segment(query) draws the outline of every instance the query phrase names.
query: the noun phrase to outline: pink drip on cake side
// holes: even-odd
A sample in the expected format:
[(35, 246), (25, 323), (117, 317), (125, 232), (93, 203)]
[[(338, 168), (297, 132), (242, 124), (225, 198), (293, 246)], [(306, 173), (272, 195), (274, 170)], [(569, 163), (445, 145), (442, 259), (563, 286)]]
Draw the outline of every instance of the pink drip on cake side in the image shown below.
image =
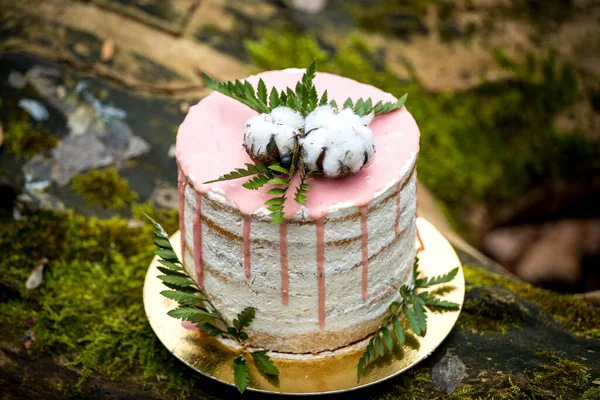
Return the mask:
[(248, 280), (251, 276), (251, 253), (250, 242), (251, 222), (249, 216), (244, 216), (243, 231), (243, 246), (244, 268), (245, 276)]
[(325, 324), (325, 277), (324, 266), (325, 258), (324, 223), (324, 219), (316, 220), (316, 232), (317, 244), (316, 251), (317, 271), (318, 299), (318, 319), (320, 328), (324, 328)]
[[(416, 235), (419, 242), (419, 248), (417, 249), (417, 253), (421, 253), (420, 252), (425, 250), (425, 247), (423, 242), (419, 231), (418, 224), (416, 224)], [(415, 218), (419, 218), (418, 207), (418, 203), (419, 205), (418, 198), (418, 189), (416, 192), (416, 206), (417, 208), (415, 214)]]
[(365, 204), (359, 208), (361, 217), (361, 240), (362, 262), (362, 296), (365, 301), (368, 297), (368, 269), (369, 265), (368, 244), (368, 229), (367, 224), (368, 208)]
[(197, 276), (197, 281), (199, 286), (203, 287), (204, 283), (203, 253), (202, 250), (202, 226), (201, 222), (202, 206), (202, 196), (200, 193), (196, 193), (196, 208), (193, 223), (194, 247), (194, 258), (195, 268)]
[(395, 235), (399, 235), (401, 231), (400, 227), (401, 213), (401, 190), (402, 186), (401, 183), (401, 179), (397, 182), (396, 187), (396, 209), (395, 230)]
[(185, 238), (186, 234), (184, 217), (185, 199), (186, 177), (181, 167), (178, 166), (178, 191), (179, 213), (180, 241), (181, 249), (181, 261), (183, 265), (185, 262)]
[(287, 222), (284, 221), (279, 227), (280, 255), (281, 279), (281, 300), (283, 305), (288, 305), (289, 301), (289, 283), (288, 260), (288, 252), (287, 229)]

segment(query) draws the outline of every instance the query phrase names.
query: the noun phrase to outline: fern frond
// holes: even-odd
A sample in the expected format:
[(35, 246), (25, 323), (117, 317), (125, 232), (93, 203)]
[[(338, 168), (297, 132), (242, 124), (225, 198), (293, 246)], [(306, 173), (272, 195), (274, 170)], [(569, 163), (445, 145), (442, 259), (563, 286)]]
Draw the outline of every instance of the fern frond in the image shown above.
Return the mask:
[(217, 179), (204, 182), (204, 184), (237, 179), (244, 177), (260, 174), (265, 174), (269, 172), (269, 168), (259, 161), (255, 164), (245, 163), (246, 168), (237, 168), (234, 170), (217, 178)]

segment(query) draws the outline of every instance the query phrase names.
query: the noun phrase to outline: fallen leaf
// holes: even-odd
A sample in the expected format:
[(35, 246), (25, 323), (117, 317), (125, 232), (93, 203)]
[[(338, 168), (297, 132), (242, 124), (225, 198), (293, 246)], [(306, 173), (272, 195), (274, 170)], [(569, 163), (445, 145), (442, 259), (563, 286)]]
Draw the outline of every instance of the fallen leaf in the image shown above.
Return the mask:
[(451, 356), (447, 353), (433, 368), (432, 373), (432, 381), (437, 387), (449, 394), (453, 393), (458, 385), (464, 378), (466, 376), (464, 363), (458, 357)]
[(36, 288), (40, 286), (43, 280), (43, 272), (44, 268), (48, 262), (48, 259), (44, 257), (39, 261), (37, 266), (33, 269), (27, 280), (25, 285), (26, 289), (31, 290)]
[(109, 62), (113, 57), (114, 56), (115, 44), (114, 40), (110, 38), (109, 38), (105, 40), (104, 41), (101, 50), (101, 60), (105, 62)]

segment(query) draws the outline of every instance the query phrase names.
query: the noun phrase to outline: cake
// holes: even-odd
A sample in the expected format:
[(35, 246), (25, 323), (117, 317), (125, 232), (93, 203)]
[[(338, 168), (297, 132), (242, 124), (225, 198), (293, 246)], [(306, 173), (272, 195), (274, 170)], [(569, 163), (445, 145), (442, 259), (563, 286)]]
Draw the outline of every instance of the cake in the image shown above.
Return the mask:
[[(189, 274), (197, 281), (211, 301), (229, 323), (246, 306), (256, 307), (256, 317), (247, 331), (249, 345), (280, 353), (317, 353), (339, 349), (364, 339), (377, 329), (390, 303), (400, 298), (398, 290), (401, 285), (411, 285), (416, 248), (416, 165), (419, 148), (419, 129), (406, 107), (375, 118), (370, 124), (376, 145), (376, 153), (371, 163), (354, 175), (333, 179), (321, 176), (311, 181), (311, 190), (305, 205), (299, 205), (290, 195), (286, 200), (284, 222), (274, 225), (264, 204), (267, 189), (247, 190), (236, 180), (205, 183), (251, 161), (243, 146), (245, 121), (258, 113), (245, 105), (218, 92), (213, 92), (191, 108), (178, 131), (176, 149), (179, 188), (182, 261)], [(346, 98), (370, 98), (374, 101), (397, 101), (393, 96), (374, 87), (332, 74), (318, 73), (313, 81), (320, 95), (325, 91), (341, 105)], [(268, 71), (246, 79), (255, 86), (262, 77), (268, 89), (294, 87), (305, 70)]]

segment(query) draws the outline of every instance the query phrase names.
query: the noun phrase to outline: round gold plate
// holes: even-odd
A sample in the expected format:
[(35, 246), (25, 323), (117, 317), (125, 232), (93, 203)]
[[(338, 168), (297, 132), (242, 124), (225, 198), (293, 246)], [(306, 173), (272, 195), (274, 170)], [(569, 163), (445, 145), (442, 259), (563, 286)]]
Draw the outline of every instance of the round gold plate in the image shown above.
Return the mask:
[[(306, 359), (272, 358), (280, 372), (278, 379), (270, 379), (261, 374), (249, 360), (250, 378), (248, 389), (261, 392), (288, 394), (318, 394), (344, 392), (377, 383), (402, 373), (430, 355), (444, 340), (455, 324), (460, 311), (433, 313), (428, 311), (428, 330), (424, 337), (408, 334), (406, 345), (371, 364), (365, 370), (361, 380), (357, 381), (356, 368), (364, 349), (355, 344), (349, 352), (337, 351), (331, 355)], [(202, 374), (229, 385), (233, 385), (233, 360), (237, 354), (217, 340), (198, 331), (184, 328), (181, 321), (168, 316), (167, 312), (178, 305), (159, 294), (166, 288), (157, 277), (160, 273), (156, 267), (160, 265), (155, 257), (150, 266), (145, 279), (143, 298), (146, 313), (151, 326), (159, 339), (173, 355), (192, 368)], [(462, 305), (464, 300), (465, 282), (461, 264), (453, 248), (437, 229), (420, 217), (417, 222), (424, 249), (419, 252), (421, 274), (430, 277), (446, 273), (458, 266), (460, 270), (454, 280), (445, 286), (443, 298)], [(176, 252), (179, 247), (180, 235), (177, 231), (170, 239)]]

